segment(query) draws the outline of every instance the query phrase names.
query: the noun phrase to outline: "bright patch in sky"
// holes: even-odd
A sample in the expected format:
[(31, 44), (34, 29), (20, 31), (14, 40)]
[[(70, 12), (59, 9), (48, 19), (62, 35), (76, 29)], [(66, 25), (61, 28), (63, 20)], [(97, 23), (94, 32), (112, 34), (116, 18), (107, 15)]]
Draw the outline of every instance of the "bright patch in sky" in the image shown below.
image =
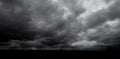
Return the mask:
[(107, 5), (103, 0), (84, 0), (83, 5), (84, 7), (87, 11), (81, 15), (79, 16), (85, 18), (86, 17), (93, 13), (102, 9), (104, 9), (108, 7), (108, 3)]
[(120, 24), (120, 20), (119, 19), (115, 19), (117, 20), (108, 21), (105, 23), (111, 27), (113, 27), (113, 28), (119, 25)]
[(73, 46), (86, 46), (84, 47), (96, 46), (98, 43), (95, 41), (82, 40), (82, 41), (77, 42), (70, 44)]

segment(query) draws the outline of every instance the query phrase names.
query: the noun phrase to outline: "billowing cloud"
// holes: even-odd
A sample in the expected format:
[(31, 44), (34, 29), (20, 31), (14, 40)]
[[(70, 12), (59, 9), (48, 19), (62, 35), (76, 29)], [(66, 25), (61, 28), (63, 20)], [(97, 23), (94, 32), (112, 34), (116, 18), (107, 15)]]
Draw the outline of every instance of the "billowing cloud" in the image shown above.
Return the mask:
[[(9, 45), (11, 46), (15, 46), (17, 42), (18, 45), (19, 46), (25, 45), (26, 47), (39, 48), (55, 48), (78, 47), (82, 47), (87, 48), (87, 47), (106, 46), (119, 45), (118, 42), (119, 44), (120, 24), (120, 9), (119, 5), (120, 1), (118, 0), (27, 0), (23, 1), (9, 0), (0, 0), (0, 26), (1, 38), (4, 33), (4, 36), (9, 36), (8, 40), (9, 39), (15, 39), (19, 38), (27, 41), (23, 41), (19, 40), (16, 42), (17, 41), (11, 42), (14, 43)], [(29, 40), (26, 39), (31, 39)]]
[[(79, 37), (82, 38), (77, 41), (72, 44), (78, 45), (78, 47), (80, 46), (82, 41), (80, 40), (84, 39), (82, 40), (88, 40), (88, 43), (94, 41), (98, 41), (96, 42), (103, 43), (101, 45), (107, 46), (119, 44), (119, 33), (120, 35), (119, 30), (120, 30), (119, 27), (119, 23), (120, 25), (119, 20), (119, 1), (117, 0), (110, 0), (112, 1), (107, 2), (109, 1), (105, 1), (108, 3), (104, 5), (107, 7), (102, 6), (105, 8), (101, 8), (94, 12), (94, 8), (92, 12), (92, 9), (89, 9), (88, 7), (88, 12), (82, 14), (82, 16), (79, 16), (83, 18), (80, 18), (83, 23), (81, 24), (83, 24), (83, 28), (86, 28), (83, 30), (87, 30), (84, 32), (80, 32)], [(101, 4), (105, 2), (101, 2), (100, 4)], [(96, 7), (99, 8), (99, 5)], [(95, 47), (97, 44), (94, 44)], [(92, 28), (92, 33), (91, 31)], [(91, 10), (91, 12), (89, 11)]]

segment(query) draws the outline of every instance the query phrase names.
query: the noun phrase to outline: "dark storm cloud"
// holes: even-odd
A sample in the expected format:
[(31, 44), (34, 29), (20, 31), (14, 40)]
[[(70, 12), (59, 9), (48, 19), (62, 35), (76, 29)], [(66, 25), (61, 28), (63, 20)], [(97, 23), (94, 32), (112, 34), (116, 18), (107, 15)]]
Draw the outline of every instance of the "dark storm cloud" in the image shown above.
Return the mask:
[[(23, 1), (19, 0), (0, 0), (0, 2), (3, 4), (0, 4), (0, 37), (3, 39), (16, 39), (19, 41), (14, 41), (10, 42), (10, 46), (15, 47), (18, 45), (18, 48), (58, 48), (67, 48), (71, 47), (71, 44), (78, 40), (84, 40), (77, 43), (80, 48), (79, 43), (83, 42), (82, 43), (82, 45), (86, 47), (87, 44), (92, 46), (97, 45), (97, 43), (103, 43), (100, 45), (109, 44), (114, 44), (119, 42), (120, 40), (117, 39), (119, 39), (119, 35), (120, 33), (117, 27), (117, 25), (113, 30), (112, 26), (107, 26), (109, 27), (103, 28), (103, 27), (107, 21), (115, 20), (115, 19), (120, 17), (120, 9), (119, 5), (120, 1), (119, 0), (115, 0), (115, 2), (110, 6), (106, 9), (102, 9), (98, 11), (95, 12), (89, 16), (84, 19), (85, 23), (86, 21), (85, 28), (86, 26), (85, 31), (87, 31), (83, 37), (79, 36), (78, 37), (78, 33), (81, 33), (83, 28), (79, 21), (78, 23), (76, 16), (77, 18), (78, 16), (86, 11), (82, 5), (78, 6), (73, 6), (76, 4), (74, 3), (72, 4), (73, 1), (71, 0), (65, 0), (69, 2), (70, 3), (65, 3), (70, 9), (70, 10), (73, 14), (68, 17), (69, 18), (64, 19), (62, 16), (64, 15), (64, 11), (58, 8), (59, 6), (55, 4), (51, 4), (50, 1), (46, 0), (27, 0)], [(91, 33), (89, 30), (91, 28), (96, 30), (97, 31)], [(110, 3), (110, 1), (106, 0), (107, 3)], [(23, 39), (26, 41), (21, 41), (21, 39)], [(70, 6), (71, 4), (72, 6), (72, 7)], [(31, 39), (33, 40), (28, 40)], [(89, 42), (90, 41), (92, 42)]]
[[(35, 26), (36, 27), (38, 32), (41, 32), (39, 33), (38, 34), (39, 37), (45, 36), (43, 37), (44, 41), (40, 41), (36, 43), (40, 43), (43, 47), (56, 47), (54, 46), (59, 47), (58, 45), (62, 45), (63, 46), (67, 44), (69, 42), (66, 40), (71, 39), (73, 38), (70, 38), (74, 36), (72, 35), (71, 31), (70, 34), (68, 28), (71, 27), (67, 25), (71, 22), (69, 20), (69, 22), (65, 20), (64, 20), (61, 18), (57, 18), (55, 22), (49, 15), (53, 14), (54, 12), (55, 14), (56, 9), (53, 9), (55, 8), (49, 5), (48, 6), (50, 7), (44, 6), (39, 6), (38, 9), (39, 7), (41, 11), (38, 10), (37, 12), (39, 13), (35, 14), (37, 16), (38, 14), (39, 16), (38, 17), (38, 22), (36, 16), (35, 18), (33, 16), (33, 23), (35, 20), (35, 24), (37, 24), (37, 21), (38, 23), (42, 20), (45, 22), (42, 26), (41, 28), (41, 25), (38, 24), (37, 27)], [(37, 38), (40, 40), (41, 40), (41, 38)], [(33, 13), (35, 11), (36, 12), (34, 9)], [(42, 30), (42, 31), (39, 30), (43, 29)], [(57, 34), (60, 33), (59, 35)], [(36, 42), (36, 37), (35, 40)], [(45, 15), (45, 19), (44, 17)], [(33, 29), (35, 29), (34, 27)], [(51, 14), (48, 14), (49, 13)], [(41, 16), (43, 17), (40, 17)], [(71, 35), (68, 35), (69, 34)]]
[[(31, 15), (33, 16), (31, 16), (33, 20), (32, 22), (33, 24), (32, 23), (33, 27), (39, 28), (38, 29), (48, 30), (59, 31), (59, 30), (62, 31), (67, 31), (70, 26), (70, 23), (74, 22), (75, 20), (76, 15), (77, 15), (83, 13), (84, 11), (85, 10), (81, 8), (83, 7), (77, 9), (73, 8), (71, 8), (73, 13), (75, 12), (75, 14), (77, 14), (73, 16), (73, 15), (69, 17), (71, 18), (67, 19), (63, 19), (62, 15), (63, 16), (64, 15), (64, 11), (60, 10), (58, 10), (58, 5), (57, 7), (51, 4), (46, 0), (45, 1), (41, 3), (41, 1), (43, 0), (39, 1), (41, 0), (35, 0), (34, 2), (36, 3), (34, 4), (35, 3), (31, 4), (33, 6), (31, 8), (34, 14)], [(43, 4), (47, 3), (46, 4), (46, 5)], [(34, 29), (36, 28), (34, 28), (32, 28)]]
[(25, 5), (21, 3), (23, 2), (19, 0), (0, 0), (1, 3), (0, 8), (0, 39), (4, 41), (6, 41), (12, 39), (22, 39), (30, 37), (29, 36), (28, 32), (27, 34), (27, 28), (29, 20), (30, 22), (29, 15), (29, 14), (27, 10), (26, 11), (27, 7), (23, 6)]
[(108, 20), (109, 20), (109, 19), (108, 15), (107, 15), (105, 10), (101, 10), (99, 11), (98, 11), (93, 14), (87, 18), (86, 22), (88, 22), (86, 26), (88, 27), (86, 28), (91, 28), (95, 27)]
[(98, 26), (103, 23), (110, 20), (115, 20), (115, 19), (120, 17), (120, 10), (119, 12), (120, 8), (119, 5), (120, 7), (120, 1), (118, 0), (114, 0), (116, 1), (112, 4), (106, 9), (102, 9), (92, 14), (91, 16), (87, 17), (87, 21), (86, 19), (87, 25), (85, 25), (89, 28), (95, 27)]
[(86, 10), (84, 8), (81, 4), (78, 4), (79, 1), (77, 0), (63, 0), (65, 3), (70, 9), (74, 14), (75, 16), (79, 16), (80, 14), (85, 12)]
[[(105, 9), (104, 11), (104, 9), (94, 13), (92, 16), (88, 17), (89, 20), (88, 21), (90, 20), (90, 25), (92, 26), (96, 25), (94, 26), (102, 26), (99, 24), (103, 24), (108, 21), (115, 21), (118, 17), (118, 21), (120, 17), (120, 4), (119, 6), (120, 2), (119, 0), (114, 0), (116, 1), (107, 8), (109, 9)], [(120, 28), (115, 28), (117, 29), (113, 29), (116, 30)], [(117, 24), (116, 22), (115, 24)], [(88, 22), (88, 24), (89, 24), (89, 23)], [(118, 23), (118, 25), (119, 25), (119, 24)], [(104, 31), (104, 28), (103, 29)], [(106, 32), (107, 32), (107, 31), (106, 30)], [(108, 32), (109, 32), (109, 31), (108, 30)], [(116, 32), (115, 31), (115, 33), (116, 33)]]
[[(74, 22), (77, 22), (75, 17), (84, 12), (85, 11), (82, 7), (80, 8), (75, 7), (78, 9), (72, 8), (71, 7), (71, 11), (76, 15), (69, 16), (71, 17), (68, 19), (63, 19), (63, 17), (62, 17), (64, 13), (64, 11), (60, 10), (58, 10), (58, 5), (57, 7), (53, 4), (54, 5), (50, 4), (47, 0), (29, 0), (29, 4), (30, 6), (29, 10), (33, 13), (30, 14), (31, 22), (28, 24), (31, 25), (27, 27), (30, 27), (30, 31), (34, 31), (36, 34), (34, 38), (31, 42), (32, 43), (25, 43), (25, 45), (37, 47), (50, 48), (54, 47), (52, 48), (68, 47), (70, 46), (70, 42), (72, 42), (74, 38), (75, 40), (77, 36), (76, 32), (80, 31), (78, 30), (80, 29), (74, 29), (79, 27), (75, 26), (71, 26), (71, 25), (76, 23)], [(51, 16), (52, 15), (54, 16)]]
[(110, 18), (112, 19), (119, 18), (120, 16), (120, 1), (119, 0), (115, 0), (114, 4), (113, 4), (109, 7), (107, 12)]
[(21, 4), (20, 1), (21, 0), (0, 0), (2, 2), (8, 4)]
[[(95, 12), (89, 16), (84, 19), (85, 22), (86, 22), (86, 25), (85, 26), (86, 26), (86, 32), (83, 32), (85, 34), (82, 36), (81, 34), (80, 37), (81, 38), (80, 41), (78, 40), (78, 42), (73, 43), (73, 46), (75, 44), (77, 46), (81, 48), (80, 46), (82, 45), (86, 45), (87, 43), (91, 43), (92, 44), (92, 42), (91, 41), (94, 41), (97, 42), (98, 44), (99, 45), (100, 42), (100, 46), (104, 45), (103, 46), (110, 46), (113, 47), (117, 45), (118, 48), (120, 44), (119, 43), (120, 42), (119, 38), (120, 38), (119, 34), (120, 34), (120, 28), (119, 28), (120, 23), (116, 23), (119, 22), (119, 18), (120, 18), (120, 5), (119, 4), (120, 4), (120, 1), (119, 0), (114, 0), (113, 4), (110, 5), (107, 9), (102, 9), (96, 12)], [(97, 44), (93, 44), (94, 47), (97, 46)], [(108, 21), (110, 25), (106, 25)], [(107, 3), (112, 2), (110, 1), (108, 2), (107, 0)], [(92, 31), (89, 31), (90, 29), (92, 29)], [(86, 42), (86, 44), (83, 44), (83, 42), (85, 43)], [(116, 18), (118, 21), (116, 21)], [(84, 40), (87, 40), (84, 42)], [(81, 38), (81, 37), (83, 37), (83, 38)], [(81, 40), (81, 39), (83, 39), (83, 40)], [(88, 42), (86, 42), (86, 41), (88, 41)], [(87, 48), (87, 46), (85, 46)], [(82, 34), (82, 33), (79, 33)], [(110, 22), (109, 21), (110, 21)], [(115, 22), (116, 21), (116, 22)], [(82, 41), (83, 41), (83, 42)], [(88, 45), (89, 46), (89, 45)], [(94, 48), (93, 49), (94, 49)]]

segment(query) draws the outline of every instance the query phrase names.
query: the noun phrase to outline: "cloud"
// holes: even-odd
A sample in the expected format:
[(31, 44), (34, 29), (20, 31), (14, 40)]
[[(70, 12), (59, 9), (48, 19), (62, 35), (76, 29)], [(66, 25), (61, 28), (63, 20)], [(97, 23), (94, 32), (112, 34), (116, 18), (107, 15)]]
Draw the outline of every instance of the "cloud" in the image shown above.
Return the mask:
[(86, 24), (85, 28), (87, 25), (87, 28), (91, 28), (95, 27), (108, 20), (109, 20), (108, 16), (107, 16), (105, 11), (103, 10), (99, 10), (101, 11), (98, 11), (94, 13), (90, 16), (89, 15), (87, 19), (85, 19)]
[[(29, 11), (27, 11), (27, 7), (22, 4), (22, 1), (17, 0), (19, 1), (14, 0), (8, 1), (10, 0), (0, 0), (1, 4), (2, 2), (0, 9), (0, 36), (1, 38), (0, 39), (4, 41), (6, 41), (12, 39), (19, 39), (30, 38), (28, 37), (32, 34), (29, 33), (28, 35), (28, 28), (27, 30), (28, 24), (28, 23), (30, 20), (29, 15)], [(22, 5), (24, 6), (21, 6)]]
[[(88, 9), (88, 12), (82, 15), (82, 16), (84, 15), (85, 16), (85, 14), (87, 15), (87, 13), (89, 14), (88, 12), (92, 12), (92, 13), (90, 13), (91, 15), (86, 16), (83, 21), (84, 22), (83, 25), (84, 27), (86, 27), (86, 28), (92, 28), (92, 27), (95, 27), (109, 20), (113, 20), (117, 18), (119, 18), (119, 7), (118, 6), (119, 6), (119, 1), (118, 0), (115, 0), (115, 1), (110, 1), (109, 3), (105, 4), (106, 7), (105, 8), (99, 9), (98, 11), (92, 12), (92, 11), (89, 11), (89, 10), (91, 10), (91, 9)], [(98, 4), (99, 7), (98, 8), (101, 8)], [(104, 3), (103, 1), (102, 3)], [(103, 6), (104, 6), (104, 5)], [(94, 10), (94, 9), (93, 9)]]
[(120, 17), (119, 14), (120, 16), (120, 11), (118, 10), (120, 10), (119, 6), (120, 6), (119, 2), (120, 4), (120, 1), (119, 0), (115, 0), (115, 2), (108, 8), (108, 12), (107, 12), (109, 16), (109, 17), (114, 19), (115, 18), (119, 18)]
[[(27, 21), (27, 22), (21, 20), (21, 22), (25, 22), (26, 24), (22, 24), (28, 26), (25, 29), (27, 28), (27, 30), (32, 31), (34, 32), (30, 33), (32, 32), (29, 33), (28, 31), (28, 34), (26, 33), (24, 34), (29, 36), (27, 37), (31, 37), (29, 38), (33, 40), (29, 40), (32, 41), (32, 42), (32, 43), (26, 43), (25, 45), (34, 45), (34, 47), (37, 47), (39, 44), (39, 47), (43, 47), (42, 46), (46, 48), (47, 46), (47, 48), (54, 47), (63, 47), (67, 46), (66, 47), (70, 46), (69, 44), (74, 40), (72, 39), (76, 39), (77, 35), (76, 33), (80, 30), (75, 28), (79, 28), (80, 27), (76, 27), (80, 25), (76, 25), (79, 23), (76, 24), (77, 20), (76, 22), (76, 16), (77, 16), (84, 12), (85, 11), (83, 7), (71, 5), (73, 6), (73, 7), (70, 6), (69, 5), (65, 5), (62, 7), (66, 6), (66, 9), (67, 7), (70, 11), (71, 13), (72, 11), (72, 15), (71, 15), (67, 18), (66, 19), (62, 17), (65, 14), (63, 10), (58, 8), (58, 5), (57, 7), (53, 4), (49, 3), (49, 1), (45, 0), (29, 0), (28, 3), (28, 5), (31, 7), (26, 11), (25, 11), (26, 13), (29, 9), (30, 13), (27, 14), (29, 14), (28, 17), (30, 21), (31, 22)], [(35, 33), (35, 35), (33, 35), (34, 37), (27, 35), (29, 34), (32, 35), (32, 33)], [(25, 19), (21, 16), (20, 20), (21, 18)], [(19, 14), (16, 15), (20, 16)], [(37, 43), (33, 43), (33, 42), (36, 42)], [(29, 22), (29, 25), (26, 25), (28, 24)], [(21, 29), (20, 33), (22, 31)], [(27, 39), (25, 38), (24, 38), (25, 40)], [(14, 22), (16, 23), (15, 20)], [(44, 39), (43, 41), (41, 40)], [(72, 3), (71, 1), (70, 3)], [(17, 18), (19, 18), (18, 16)], [(29, 26), (29, 30), (28, 28)], [(27, 31), (23, 31), (25, 32)], [(24, 35), (23, 33), (22, 35)], [(25, 42), (27, 42), (26, 40)], [(17, 44), (19, 44), (18, 42)], [(76, 9), (75, 9), (76, 8), (78, 8)]]
[(91, 41), (83, 40), (81, 41), (72, 43), (71, 45), (74, 46), (82, 46), (86, 47), (95, 46), (98, 44), (96, 41)]
[[(31, 29), (38, 32), (37, 36), (36, 34), (38, 40), (36, 40), (36, 36), (33, 41), (34, 42), (38, 41), (38, 42), (34, 44), (37, 45), (39, 42), (41, 46), (47, 47), (49, 48), (52, 47), (58, 47), (56, 46), (62, 47), (66, 45), (70, 46), (83, 47), (87, 47), (106, 46), (110, 46), (118, 44), (120, 40), (119, 39), (119, 4), (119, 0), (114, 0), (109, 1), (101, 0), (93, 1), (95, 0), (90, 0), (91, 2), (86, 1), (88, 0), (84, 0), (87, 2), (81, 1), (84, 2), (77, 6), (76, 4), (75, 6), (72, 0), (67, 0), (64, 2), (62, 2), (58, 1), (51, 4), (46, 0), (45, 1), (39, 0), (41, 1), (37, 0), (36, 1), (30, 0), (32, 1), (31, 6), (32, 6), (30, 10), (31, 10), (33, 14), (31, 14), (31, 18), (32, 20), (30, 24), (31, 24)], [(41, 41), (41, 37), (44, 37), (42, 36), (48, 37), (50, 38), (42, 38), (45, 40)], [(63, 15), (67, 14), (66, 18), (63, 18)], [(82, 5), (85, 3), (86, 6)], [(45, 5), (43, 4), (48, 3)], [(31, 42), (30, 44), (32, 44)], [(99, 4), (96, 4), (97, 3)], [(56, 5), (57, 4), (59, 5)], [(64, 13), (65, 12), (67, 13)], [(77, 13), (79, 14), (76, 14)], [(51, 16), (52, 15), (54, 16)], [(59, 46), (60, 45), (62, 46)]]
[(102, 45), (106, 46), (110, 46), (116, 44), (120, 41), (119, 38), (120, 30), (119, 32), (120, 22), (119, 17), (120, 19), (119, 5), (120, 1), (118, 0), (88, 0), (90, 1), (86, 0), (58, 0), (54, 1), (48, 0), (29, 0), (21, 1), (11, 0), (13, 1), (5, 0), (0, 0), (0, 32), (1, 37), (5, 38), (5, 36), (10, 37), (7, 39), (19, 39), (17, 38), (24, 39), (33, 39), (31, 40), (23, 41), (19, 40), (21, 46), (22, 46), (22, 44), (27, 46), (28, 47), (35, 47), (42, 48), (40, 47), (47, 48), (57, 48), (74, 47), (95, 47), (99, 45), (102, 46)]
[[(88, 7), (88, 10), (89, 12), (87, 12), (84, 14), (83, 12), (82, 17), (82, 18), (79, 19), (83, 22), (82, 25), (84, 29), (84, 31), (81, 31), (79, 35), (80, 39), (79, 37), (78, 41), (74, 42), (74, 45), (79, 46), (77, 47), (81, 47), (78, 45), (81, 45), (85, 47), (88, 47), (84, 45), (86, 43), (81, 43), (82, 41), (80, 40), (86, 40), (95, 41), (103, 44), (100, 45), (103, 46), (101, 45), (106, 46), (106, 45), (108, 46), (117, 45), (115, 44), (119, 45), (119, 40), (120, 42), (119, 37), (119, 33), (120, 35), (119, 30), (120, 30), (119, 27), (119, 23), (120, 25), (119, 20), (119, 16), (120, 18), (119, 13), (119, 0), (117, 0), (111, 1), (113, 0), (109, 1), (109, 3), (107, 0), (107, 3), (106, 8), (103, 8), (94, 12), (91, 11), (91, 13), (89, 10), (90, 10)], [(94, 29), (96, 31), (92, 31), (91, 33), (90, 29)], [(83, 17), (84, 15), (86, 17)], [(95, 45), (97, 45), (96, 43)], [(91, 15), (88, 15), (89, 14)]]
[(114, 0), (103, 0), (107, 3), (108, 3)]

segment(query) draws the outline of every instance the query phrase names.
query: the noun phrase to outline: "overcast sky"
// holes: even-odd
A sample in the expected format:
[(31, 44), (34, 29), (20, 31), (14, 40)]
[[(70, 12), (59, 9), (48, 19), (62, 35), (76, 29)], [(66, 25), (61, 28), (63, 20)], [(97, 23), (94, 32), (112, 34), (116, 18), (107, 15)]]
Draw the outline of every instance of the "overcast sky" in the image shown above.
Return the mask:
[[(56, 35), (50, 36), (56, 39), (56, 41), (60, 42), (63, 41), (67, 43), (59, 43), (62, 45), (68, 44), (69, 46), (86, 47), (92, 47), (101, 45), (102, 46), (109, 46), (118, 44), (119, 46), (120, 38), (119, 40), (120, 28), (120, 0), (23, 0), (25, 1), (19, 0), (0, 0), (0, 22), (1, 32), (3, 36), (7, 34), (10, 38), (17, 38), (24, 37), (20, 39), (27, 39), (32, 38), (34, 43), (35, 42), (39, 40), (37, 39), (40, 39), (39, 43), (44, 46), (46, 46), (46, 45), (41, 43), (41, 39), (39, 37), (42, 35), (41, 32), (46, 32), (50, 34), (50, 35), (54, 34)], [(47, 40), (42, 40), (47, 42), (49, 41)], [(5, 29), (11, 29), (9, 30), (3, 30)], [(58, 45), (56, 44), (57, 45), (52, 45), (54, 46)], [(52, 41), (51, 39), (50, 43)], [(34, 32), (35, 34), (32, 33)], [(12, 32), (12, 36), (11, 34)]]

